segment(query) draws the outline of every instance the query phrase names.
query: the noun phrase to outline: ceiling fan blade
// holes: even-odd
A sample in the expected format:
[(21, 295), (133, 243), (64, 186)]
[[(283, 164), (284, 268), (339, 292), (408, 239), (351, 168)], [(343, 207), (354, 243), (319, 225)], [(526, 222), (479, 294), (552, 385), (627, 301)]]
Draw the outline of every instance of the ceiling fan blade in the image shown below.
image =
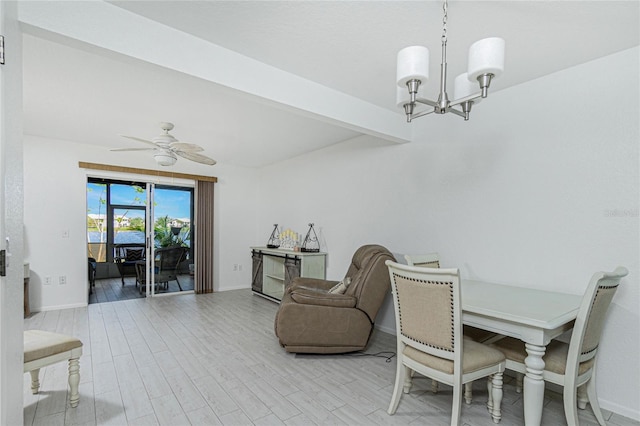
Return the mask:
[(216, 161), (210, 158), (200, 154), (190, 152), (176, 151), (175, 152), (176, 154), (182, 157), (190, 160), (196, 162), (209, 165), (215, 165)]
[(117, 149), (112, 149), (109, 151), (153, 151), (157, 149), (158, 148), (121, 148)]
[(204, 150), (201, 146), (194, 144), (179, 142), (174, 142), (170, 144), (171, 148), (176, 151), (189, 152), (200, 152)]
[(143, 139), (136, 137), (124, 135), (119, 135), (119, 136), (130, 139), (140, 142), (156, 146), (158, 146), (157, 144), (151, 141)]

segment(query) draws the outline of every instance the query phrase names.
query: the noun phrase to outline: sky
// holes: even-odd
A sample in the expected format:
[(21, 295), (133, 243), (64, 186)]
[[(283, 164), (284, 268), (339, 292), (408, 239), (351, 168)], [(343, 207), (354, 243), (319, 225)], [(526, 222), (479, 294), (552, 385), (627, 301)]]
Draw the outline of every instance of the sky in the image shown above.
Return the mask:
[[(181, 219), (190, 217), (190, 212), (191, 192), (183, 190), (163, 188), (156, 187), (155, 194), (155, 218), (162, 217), (166, 215), (173, 219)], [(111, 204), (138, 206), (143, 208), (146, 204), (146, 189), (141, 192), (137, 192), (131, 185), (112, 185), (111, 198)], [(100, 206), (99, 197), (106, 198), (106, 193), (103, 185), (91, 183), (87, 183), (87, 204), (88, 214), (105, 214), (105, 205)], [(136, 210), (130, 209), (127, 217), (144, 217), (144, 210)]]

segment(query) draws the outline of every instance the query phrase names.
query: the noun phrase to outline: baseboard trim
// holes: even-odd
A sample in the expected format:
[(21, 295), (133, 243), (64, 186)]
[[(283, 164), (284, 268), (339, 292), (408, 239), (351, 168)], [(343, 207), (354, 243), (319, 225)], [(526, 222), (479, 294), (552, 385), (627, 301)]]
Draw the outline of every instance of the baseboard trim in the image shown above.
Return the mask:
[(77, 304), (63, 305), (50, 306), (40, 307), (31, 307), (30, 309), (31, 313), (50, 311), (57, 310), (68, 309), (72, 309), (82, 307), (87, 307), (89, 303), (75, 303)]
[(636, 421), (640, 421), (640, 411), (631, 409), (632, 408), (622, 406), (616, 403), (598, 398), (600, 405), (602, 409), (610, 411), (613, 413)]

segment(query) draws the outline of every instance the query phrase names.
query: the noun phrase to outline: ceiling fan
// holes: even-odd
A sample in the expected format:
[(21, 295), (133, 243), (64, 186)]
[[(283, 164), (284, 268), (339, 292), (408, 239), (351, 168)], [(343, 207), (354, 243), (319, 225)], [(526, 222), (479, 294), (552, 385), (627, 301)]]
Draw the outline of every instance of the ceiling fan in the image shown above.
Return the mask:
[(113, 149), (110, 151), (156, 151), (154, 158), (159, 165), (166, 166), (170, 166), (176, 163), (177, 159), (177, 155), (192, 161), (208, 165), (215, 165), (216, 161), (197, 152), (204, 151), (199, 145), (181, 142), (169, 133), (174, 127), (173, 123), (165, 122), (161, 122), (160, 126), (164, 133), (152, 139), (151, 141), (132, 136), (120, 135), (120, 136), (150, 145), (153, 147), (141, 148), (127, 148)]

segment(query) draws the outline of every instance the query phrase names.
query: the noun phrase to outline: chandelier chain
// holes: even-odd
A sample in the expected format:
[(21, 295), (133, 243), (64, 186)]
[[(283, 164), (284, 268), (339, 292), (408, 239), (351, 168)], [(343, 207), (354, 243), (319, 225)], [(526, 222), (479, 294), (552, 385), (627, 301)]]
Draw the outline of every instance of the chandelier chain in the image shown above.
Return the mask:
[(447, 28), (448, 8), (448, 1), (446, 0), (443, 3), (443, 24), (442, 41), (446, 43), (447, 39)]

